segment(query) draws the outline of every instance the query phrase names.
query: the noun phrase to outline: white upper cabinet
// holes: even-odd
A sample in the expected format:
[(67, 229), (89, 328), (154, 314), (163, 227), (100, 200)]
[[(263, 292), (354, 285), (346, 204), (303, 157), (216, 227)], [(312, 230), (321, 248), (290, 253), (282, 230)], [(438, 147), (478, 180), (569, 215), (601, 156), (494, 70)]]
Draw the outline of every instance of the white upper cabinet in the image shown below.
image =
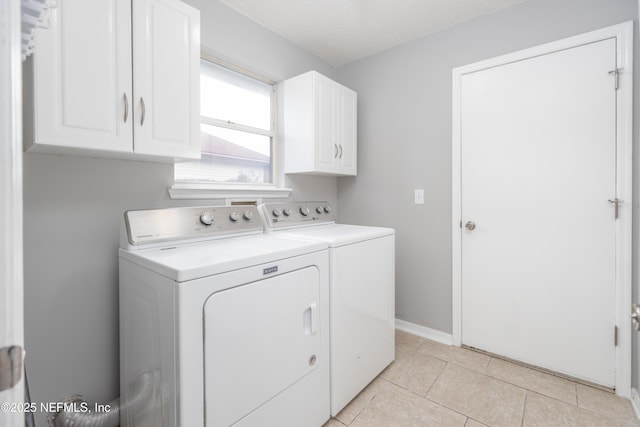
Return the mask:
[(284, 81), (284, 121), (285, 173), (299, 173), (329, 175), (356, 175), (357, 141), (357, 93), (314, 71), (312, 71)]
[(50, 28), (36, 30), (36, 50), (31, 63), (25, 64), (25, 132), (35, 131), (35, 135), (24, 138), (27, 144), (95, 149), (125, 152), (132, 150), (133, 140), (131, 102), (132, 97), (131, 60), (131, 23), (130, 0), (87, 1), (83, 0), (59, 0), (59, 7), (49, 11)]
[(199, 105), (199, 60), (200, 38), (199, 11), (176, 0), (58, 0), (58, 7), (50, 11), (50, 28), (37, 30), (37, 48), (32, 60), (25, 67), (25, 142), (30, 150), (57, 153), (69, 153), (166, 161), (196, 158), (200, 156)]
[(200, 159), (200, 109), (199, 92), (200, 66), (199, 11), (177, 0), (133, 0), (133, 43), (134, 131), (134, 149), (136, 153), (164, 156), (174, 153), (180, 157)]

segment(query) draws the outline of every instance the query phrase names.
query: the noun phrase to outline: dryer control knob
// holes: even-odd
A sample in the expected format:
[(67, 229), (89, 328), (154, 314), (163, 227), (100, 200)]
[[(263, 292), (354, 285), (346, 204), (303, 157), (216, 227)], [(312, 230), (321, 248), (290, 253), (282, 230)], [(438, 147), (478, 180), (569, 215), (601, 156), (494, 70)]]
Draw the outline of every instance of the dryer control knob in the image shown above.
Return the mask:
[(329, 213), (333, 210), (332, 209), (330, 206), (325, 206), (324, 208), (324, 212), (328, 214)]
[(240, 217), (238, 213), (234, 211), (230, 213), (229, 218), (230, 220), (234, 222), (238, 221)]
[(253, 213), (250, 211), (248, 210), (244, 212), (243, 217), (246, 220), (251, 220), (253, 217)]
[(273, 209), (272, 214), (275, 217), (279, 217), (281, 214), (282, 213), (281, 210), (276, 208), (277, 209)]
[(300, 213), (304, 216), (308, 216), (310, 212), (309, 208), (304, 206), (299, 209)]
[(212, 225), (215, 221), (212, 214), (209, 212), (205, 212), (201, 214), (200, 218), (200, 222), (204, 225), (208, 226)]
[(291, 214), (291, 210), (290, 208), (286, 208), (283, 210), (283, 214), (286, 216), (290, 216)]
[(322, 207), (318, 207), (317, 206), (316, 211), (318, 214), (322, 214), (324, 211)]

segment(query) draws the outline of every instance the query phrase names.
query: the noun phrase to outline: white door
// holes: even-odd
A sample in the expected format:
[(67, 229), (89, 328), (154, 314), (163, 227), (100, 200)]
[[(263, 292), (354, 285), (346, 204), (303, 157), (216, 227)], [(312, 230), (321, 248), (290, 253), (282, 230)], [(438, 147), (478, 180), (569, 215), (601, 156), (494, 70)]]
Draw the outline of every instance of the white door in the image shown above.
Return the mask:
[(22, 189), (21, 99), (20, 58), (20, 2), (2, 1), (0, 5), (0, 84), (0, 237), (0, 311), (1, 315), (0, 326), (0, 403), (10, 406), (0, 408), (0, 426), (16, 427), (25, 425), (25, 411), (20, 410), (24, 401), (24, 384), (21, 367), (23, 359), (22, 350), (24, 346), (23, 318)]
[(616, 198), (616, 78), (608, 72), (616, 69), (616, 40), (612, 38), (463, 75), (461, 82), (461, 147), (462, 277), (462, 343), (474, 347), (607, 386), (615, 387), (615, 359), (614, 332), (615, 320), (616, 226), (613, 205), (607, 200)]
[(200, 14), (198, 10), (182, 2), (173, 0), (133, 0), (133, 27), (134, 141), (135, 153), (171, 157), (200, 159), (200, 103), (199, 92), (200, 70)]

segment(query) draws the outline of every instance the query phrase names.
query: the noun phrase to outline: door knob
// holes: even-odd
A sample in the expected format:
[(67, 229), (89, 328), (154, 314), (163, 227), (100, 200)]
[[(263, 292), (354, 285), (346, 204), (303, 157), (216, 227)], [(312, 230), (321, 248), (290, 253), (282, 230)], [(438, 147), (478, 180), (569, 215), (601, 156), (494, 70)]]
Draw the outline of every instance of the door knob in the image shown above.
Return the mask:
[(632, 304), (632, 312), (630, 317), (631, 317), (633, 325), (636, 331), (640, 331), (640, 305), (636, 304)]
[[(476, 225), (473, 221), (467, 221), (465, 225), (465, 229), (471, 231), (475, 229)], [(639, 315), (640, 317), (640, 314)]]

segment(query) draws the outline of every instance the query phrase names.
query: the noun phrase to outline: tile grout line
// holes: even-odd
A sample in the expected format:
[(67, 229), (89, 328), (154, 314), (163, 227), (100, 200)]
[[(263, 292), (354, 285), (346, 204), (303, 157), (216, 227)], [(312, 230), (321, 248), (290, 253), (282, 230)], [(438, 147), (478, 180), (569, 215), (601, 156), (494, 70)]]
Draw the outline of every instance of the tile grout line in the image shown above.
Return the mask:
[[(378, 394), (378, 392), (376, 392), (367, 402), (362, 408), (353, 418), (346, 426), (348, 426), (352, 424), (362, 413), (366, 409), (367, 409), (376, 398)], [(375, 378), (386, 382), (392, 383), (385, 379), (378, 376), (378, 377)], [(370, 383), (364, 388), (368, 387), (371, 383)], [(339, 420), (337, 421), (339, 421), (344, 425), (346, 425)], [(363, 390), (361, 392), (365, 390), (363, 388)]]
[(377, 392), (357, 414), (351, 421), (348, 425), (350, 425), (357, 420), (357, 419), (371, 404), (377, 397), (378, 393)]
[[(573, 402), (568, 402), (545, 392), (526, 387), (515, 383), (508, 379), (498, 377), (489, 373), (484, 373), (489, 377), (527, 390), (528, 391), (541, 395), (560, 402), (573, 405), (579, 407), (578, 400), (578, 395), (577, 388), (578, 384), (582, 385), (586, 387), (591, 387), (591, 386), (579, 383), (568, 378), (557, 375), (530, 367), (524, 364), (515, 363), (508, 360), (497, 357), (492, 357), (492, 360), (496, 360), (508, 363), (511, 363), (516, 366), (533, 371), (533, 372), (551, 376), (552, 377), (565, 381), (571, 384), (573, 388)], [(599, 388), (595, 387), (595, 389), (607, 392), (607, 390), (602, 390)]]
[[(628, 423), (637, 420), (626, 420), (613, 417), (605, 413), (594, 410), (589, 408), (576, 405), (575, 407), (579, 410), (591, 413), (615, 422), (615, 421), (619, 422)], [(527, 393), (534, 393), (546, 398), (550, 399), (563, 404), (572, 405), (565, 401), (560, 400), (550, 396), (548, 396), (533, 390), (525, 389)]]
[(527, 403), (529, 395), (529, 390), (527, 389), (525, 389), (525, 398), (522, 411), (521, 421), (520, 426), (522, 427), (524, 426), (524, 422), (526, 410)]
[(461, 348), (467, 349), (476, 353), (485, 355), (497, 360), (502, 361), (533, 370), (545, 374), (589, 387), (613, 394), (615, 394), (615, 390), (591, 382), (560, 373), (560, 372), (555, 371), (531, 364), (490, 352), (473, 347), (462, 345)]
[[(420, 398), (425, 400), (442, 408), (465, 417), (468, 420), (470, 417), (467, 415), (454, 409), (444, 405), (431, 399), (426, 396), (442, 373), (443, 373), (447, 365), (452, 362), (446, 360), (438, 359), (446, 363), (441, 369), (429, 388), (427, 392), (424, 396), (409, 389), (399, 384), (397, 384), (392, 381), (382, 378), (381, 379), (389, 383), (406, 391), (415, 395)], [(417, 353), (417, 350), (412, 351)], [(466, 419), (465, 424), (466, 426)]]
[[(423, 395), (407, 388), (390, 380), (384, 379), (385, 382), (422, 398), (434, 405), (460, 415), (465, 418), (465, 427), (471, 420), (478, 421), (466, 414), (433, 400), (428, 396), (447, 368), (457, 367), (481, 376), (490, 381), (494, 381), (515, 387), (525, 392), (521, 415), (520, 427), (524, 426), (530, 394), (534, 393), (542, 397), (577, 409), (606, 419), (612, 422), (635, 423), (639, 425), (637, 420), (618, 418), (602, 412), (581, 406), (582, 399), (578, 391), (580, 385), (586, 388), (599, 390), (607, 394), (608, 390), (588, 384), (584, 384), (571, 378), (552, 372), (508, 359), (499, 357), (494, 357), (476, 349), (466, 348), (477, 354), (488, 356), (488, 360), (481, 370), (473, 369), (469, 365), (459, 364), (452, 360), (442, 359), (443, 355), (449, 359), (455, 358), (450, 351), (442, 351), (438, 348), (429, 348), (429, 340), (422, 340), (418, 345), (411, 348), (401, 346), (412, 358), (418, 353), (422, 353), (431, 358), (444, 363), (426, 389)], [(559, 390), (566, 390), (559, 396), (563, 397), (566, 393), (574, 395), (569, 397), (569, 401), (549, 395), (545, 386), (555, 386), (554, 381), (548, 381), (552, 384), (547, 384), (544, 377), (538, 378), (536, 375), (528, 382), (526, 372), (521, 373), (515, 372), (515, 380), (524, 380), (517, 384), (512, 381), (513, 376), (509, 379), (498, 377), (500, 371), (489, 371), (489, 367), (498, 361), (509, 363), (534, 373), (569, 382), (570, 390), (561, 386)], [(539, 380), (543, 381), (542, 390), (538, 391), (528, 387), (537, 385)], [(452, 346), (444, 346), (445, 350)], [(430, 349), (436, 354), (431, 353)]]
[[(479, 372), (473, 369), (450, 362), (447, 362), (447, 364), (451, 364), (452, 366), (460, 368), (475, 374), (483, 376), (489, 380), (494, 381), (511, 386), (521, 390), (525, 392), (525, 403), (526, 401), (526, 397), (530, 390), (522, 386), (510, 383), (506, 381), (493, 377), (481, 372)], [(432, 400), (425, 396), (424, 399), (446, 409), (462, 415), (468, 418), (475, 419), (466, 414), (439, 402)], [(524, 417), (524, 405), (521, 420), (521, 424)], [(476, 420), (480, 423), (484, 425), (484, 422)], [(446, 368), (446, 364), (445, 366), (442, 371)]]
[(431, 390), (435, 384), (436, 382), (440, 377), (442, 373), (443, 373), (449, 362), (445, 361), (445, 363), (439, 371), (438, 373), (428, 388), (423, 397), (428, 400), (427, 397), (428, 394)]
[[(428, 398), (426, 394), (424, 396), (420, 396), (425, 400), (440, 407), (463, 416), (467, 418), (464, 425), (465, 427), (469, 419), (473, 419), (468, 415), (463, 413), (453, 408), (451, 408), (441, 403)], [(451, 362), (449, 361), (445, 361), (445, 364), (438, 375), (429, 388), (429, 392), (437, 380)], [(453, 366), (459, 366), (454, 363)]]

